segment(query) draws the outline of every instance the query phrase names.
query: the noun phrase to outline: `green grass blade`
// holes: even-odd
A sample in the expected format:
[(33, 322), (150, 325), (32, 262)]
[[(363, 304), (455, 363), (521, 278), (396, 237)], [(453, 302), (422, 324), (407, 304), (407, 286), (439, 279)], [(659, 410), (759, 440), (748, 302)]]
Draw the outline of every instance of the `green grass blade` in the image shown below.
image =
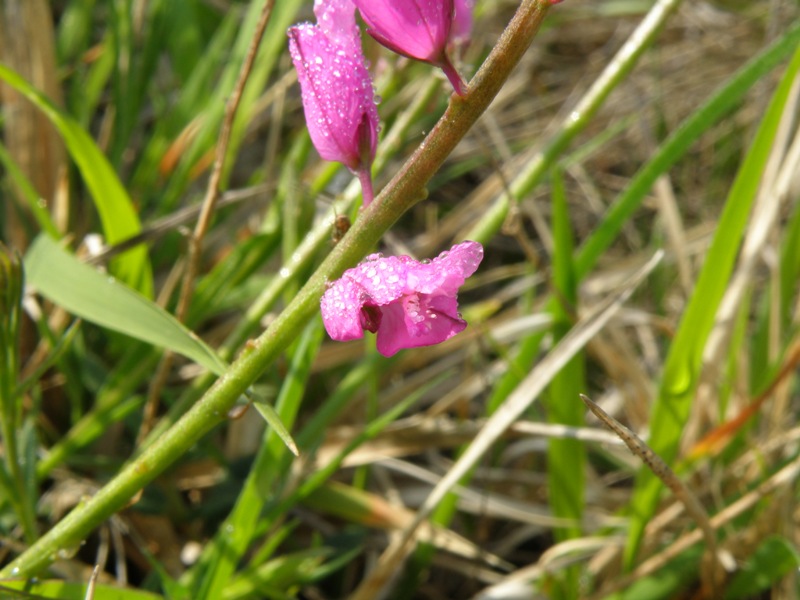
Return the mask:
[[(211, 73), (211, 79), (205, 82), (212, 87), (203, 93), (187, 99), (185, 106), (192, 108), (183, 114), (191, 120), (198, 118), (199, 131), (193, 141), (184, 152), (160, 200), (164, 207), (172, 207), (184, 192), (200, 161), (213, 148), (224, 113), (224, 107), (238, 76), (241, 65), (248, 50), (261, 8), (261, 2), (251, 2), (233, 33), (237, 34), (236, 39), (225, 47), (224, 60), (221, 64), (222, 73)], [(301, 0), (284, 0), (275, 4), (254, 65), (242, 94), (231, 134), (228, 152), (230, 156), (235, 156), (262, 91), (279, 58), (286, 48), (286, 28), (297, 20), (296, 13), (302, 5)], [(199, 68), (201, 72), (206, 69), (201, 62)], [(180, 123), (181, 130), (186, 123)], [(198, 104), (198, 98), (204, 102)]]
[(0, 143), (0, 163), (5, 169), (14, 185), (25, 200), (30, 210), (37, 222), (40, 228), (52, 237), (57, 239), (61, 237), (46, 208), (42, 205), (40, 196), (23, 172), (19, 168), (8, 152), (4, 145)]
[(697, 569), (702, 557), (702, 548), (696, 547), (681, 554), (655, 573), (637, 580), (619, 594), (611, 597), (615, 600), (663, 600), (684, 597), (697, 577)]
[[(282, 470), (288, 468), (286, 447), (280, 436), (272, 429), (268, 429), (246, 482), (236, 502), (235, 506), (202, 558), (193, 569), (192, 575), (200, 575), (194, 597), (200, 600), (220, 598), (253, 539), (264, 504), (275, 494)], [(287, 429), (291, 429), (300, 406), (312, 365), (322, 340), (322, 320), (316, 317), (306, 328), (293, 353), (291, 364), (276, 402), (275, 410)]]
[[(59, 131), (73, 159), (77, 165), (90, 191), (101, 219), (107, 243), (113, 244), (139, 233), (141, 228), (139, 218), (131, 200), (108, 161), (88, 134), (69, 116), (12, 70), (0, 63), (0, 79), (24, 96), (45, 114)], [(112, 262), (112, 269), (118, 278), (150, 298), (153, 292), (152, 273), (146, 247), (139, 246), (122, 254)]]
[(26, 255), (25, 265), (28, 282), (44, 296), (71, 312), (93, 323), (160, 347), (170, 349), (191, 359), (214, 373), (223, 374), (225, 365), (210, 348), (166, 311), (145, 297), (79, 261), (47, 236), (38, 236)]
[(774, 43), (740, 69), (733, 77), (683, 123), (660, 147), (653, 157), (636, 175), (629, 185), (608, 210), (601, 225), (587, 238), (578, 251), (577, 262), (577, 272), (581, 279), (589, 273), (603, 253), (616, 239), (623, 226), (649, 193), (656, 180), (684, 156), (694, 142), (739, 103), (747, 92), (800, 44), (800, 22)]
[(93, 442), (108, 428), (109, 424), (123, 420), (143, 403), (143, 398), (135, 395), (142, 382), (148, 379), (156, 367), (161, 353), (145, 343), (136, 343), (131, 345), (108, 374), (103, 385), (96, 394), (94, 406), (87, 412), (64, 434), (60, 436), (56, 442), (40, 460), (37, 465), (37, 474), (41, 480), (50, 474), (52, 470), (67, 461), (76, 453)]
[(58, 25), (57, 38), (56, 42), (59, 61), (63, 64), (69, 61), (77, 60), (81, 53), (85, 52), (90, 43), (93, 24), (93, 12), (95, 8), (96, 0), (78, 0), (67, 3), (61, 16)]
[(653, 42), (664, 24), (683, 0), (657, 0), (631, 38), (618, 52), (607, 67), (563, 122), (556, 133), (549, 140), (541, 152), (537, 152), (510, 184), (510, 193), (501, 194), (467, 235), (467, 239), (471, 239), (485, 243), (500, 231), (513, 202), (518, 202), (529, 194), (542, 181), (549, 169), (577, 135), (591, 123), (594, 116), (615, 88), (625, 80), (646, 50)]
[[(553, 254), (553, 285), (556, 296), (550, 300), (549, 306), (553, 319), (554, 342), (560, 341), (570, 330), (576, 319), (578, 296), (577, 281), (573, 259), (574, 240), (562, 174), (557, 168), (552, 170), (552, 224), (554, 245)], [(554, 439), (548, 441), (548, 475), (549, 503), (554, 516), (574, 521), (572, 526), (555, 529), (556, 540), (565, 541), (580, 536), (585, 499), (585, 483), (584, 478), (586, 458), (584, 444), (576, 439)], [(583, 353), (577, 353), (557, 374), (548, 388), (546, 404), (549, 422), (553, 423), (579, 427), (583, 425), (585, 412), (582, 406), (573, 400), (581, 393), (585, 393), (585, 369)], [(575, 568), (565, 570), (563, 576), (557, 577), (553, 591), (553, 598), (577, 598), (580, 572)]]
[[(61, 581), (42, 581), (38, 582), (5, 580), (0, 587), (0, 597), (12, 599), (17, 598), (33, 600), (43, 599), (76, 600), (85, 600), (86, 596), (87, 584), (79, 583), (72, 583)], [(94, 590), (94, 600), (161, 600), (163, 596), (127, 588), (122, 588), (104, 584), (96, 584)]]
[[(800, 48), (790, 62), (766, 112), (757, 133), (732, 186), (701, 272), (677, 333), (669, 349), (657, 398), (651, 418), (651, 436), (649, 443), (653, 450), (669, 464), (676, 458), (682, 431), (687, 420), (697, 384), (705, 344), (733, 268), (747, 221), (792, 85), (800, 70)], [(632, 505), (632, 516), (624, 563), (629, 566), (633, 563), (644, 528), (655, 510), (662, 483), (647, 469), (642, 469), (638, 475)]]

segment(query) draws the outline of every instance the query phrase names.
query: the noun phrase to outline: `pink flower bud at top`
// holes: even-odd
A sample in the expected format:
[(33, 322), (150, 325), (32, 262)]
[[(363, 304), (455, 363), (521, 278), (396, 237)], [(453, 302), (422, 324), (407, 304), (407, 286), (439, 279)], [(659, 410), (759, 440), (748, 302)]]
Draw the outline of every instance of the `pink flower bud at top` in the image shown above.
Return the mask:
[(366, 66), (351, 0), (317, 0), (314, 8), (318, 24), (302, 23), (288, 29), (290, 53), (297, 72), (308, 129), (313, 143), (322, 158), (343, 163), (358, 176), (362, 184), (364, 205), (368, 205), (373, 196), (370, 168), (376, 152), (378, 133), (378, 117), (372, 80)]
[[(466, 85), (452, 64), (447, 54), (447, 48), (452, 40), (451, 35), (458, 8), (465, 10), (466, 2), (462, 0), (430, 0), (353, 0), (368, 27), (367, 32), (381, 44), (402, 55), (442, 68), (458, 95), (466, 94)], [(459, 27), (465, 24), (463, 11)]]
[(370, 255), (355, 268), (347, 270), (340, 279), (330, 284), (321, 300), (321, 312), (325, 328), (334, 340), (344, 341), (362, 338), (364, 330), (377, 333), (377, 350), (385, 356), (391, 356), (401, 349), (433, 345), (443, 342), (466, 328), (467, 324), (458, 312), (457, 291), (467, 278), (475, 272), (483, 257), (483, 248), (478, 242), (466, 241), (441, 254), (431, 261), (417, 261), (407, 256), (383, 257), (379, 254)]

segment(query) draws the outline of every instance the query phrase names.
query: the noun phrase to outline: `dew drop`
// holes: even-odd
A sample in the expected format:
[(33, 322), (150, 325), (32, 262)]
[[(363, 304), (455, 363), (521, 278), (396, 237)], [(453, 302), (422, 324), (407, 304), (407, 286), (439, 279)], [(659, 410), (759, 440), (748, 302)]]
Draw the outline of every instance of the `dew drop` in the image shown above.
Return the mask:
[(78, 547), (72, 548), (62, 548), (57, 551), (57, 555), (60, 560), (66, 560), (71, 558), (77, 553)]

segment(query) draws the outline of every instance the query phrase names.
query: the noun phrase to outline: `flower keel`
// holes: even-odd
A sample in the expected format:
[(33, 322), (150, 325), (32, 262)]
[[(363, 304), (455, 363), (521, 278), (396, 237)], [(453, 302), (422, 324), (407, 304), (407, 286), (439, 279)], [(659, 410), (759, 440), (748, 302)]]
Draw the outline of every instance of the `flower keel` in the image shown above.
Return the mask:
[(458, 312), (457, 292), (467, 277), (474, 273), (483, 257), (483, 248), (479, 243), (468, 241), (455, 246), (432, 261), (420, 262), (405, 256), (385, 258), (379, 255), (372, 255), (356, 267), (345, 272), (342, 278), (331, 284), (321, 299), (321, 310), (326, 330), (333, 339), (343, 341), (361, 338), (365, 330), (377, 333), (377, 348), (384, 356), (391, 356), (401, 349), (438, 344), (464, 330), (467, 324)]

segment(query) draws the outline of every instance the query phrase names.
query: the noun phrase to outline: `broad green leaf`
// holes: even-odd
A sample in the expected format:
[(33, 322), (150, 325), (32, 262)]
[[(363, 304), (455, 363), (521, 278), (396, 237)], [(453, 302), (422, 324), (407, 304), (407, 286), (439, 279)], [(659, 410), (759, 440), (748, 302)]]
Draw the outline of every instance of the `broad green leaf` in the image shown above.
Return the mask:
[[(24, 96), (45, 114), (59, 131), (91, 194), (100, 217), (107, 243), (113, 244), (138, 234), (141, 228), (139, 218), (131, 200), (108, 161), (85, 130), (76, 122), (15, 72), (0, 63), (0, 79)], [(123, 281), (150, 298), (153, 291), (152, 273), (146, 247), (138, 246), (112, 260), (112, 271)]]
[(25, 258), (26, 280), (44, 296), (74, 314), (88, 321), (162, 348), (168, 349), (188, 357), (218, 375), (223, 373), (226, 367), (211, 349), (171, 315), (153, 302), (114, 279), (79, 261), (47, 236), (40, 235), (31, 246)]
[[(85, 600), (88, 584), (59, 581), (45, 581), (33, 583), (26, 581), (10, 581), (6, 580), (0, 586), (0, 597), (11, 600), (16, 598), (33, 600), (46, 599), (71, 600)], [(100, 584), (95, 584), (93, 600), (161, 600), (163, 596), (127, 588), (123, 588)]]
[(259, 413), (265, 420), (268, 426), (276, 433), (286, 446), (295, 456), (299, 456), (299, 451), (295, 442), (281, 420), (279, 416), (273, 407), (267, 403), (256, 401), (253, 405)]

